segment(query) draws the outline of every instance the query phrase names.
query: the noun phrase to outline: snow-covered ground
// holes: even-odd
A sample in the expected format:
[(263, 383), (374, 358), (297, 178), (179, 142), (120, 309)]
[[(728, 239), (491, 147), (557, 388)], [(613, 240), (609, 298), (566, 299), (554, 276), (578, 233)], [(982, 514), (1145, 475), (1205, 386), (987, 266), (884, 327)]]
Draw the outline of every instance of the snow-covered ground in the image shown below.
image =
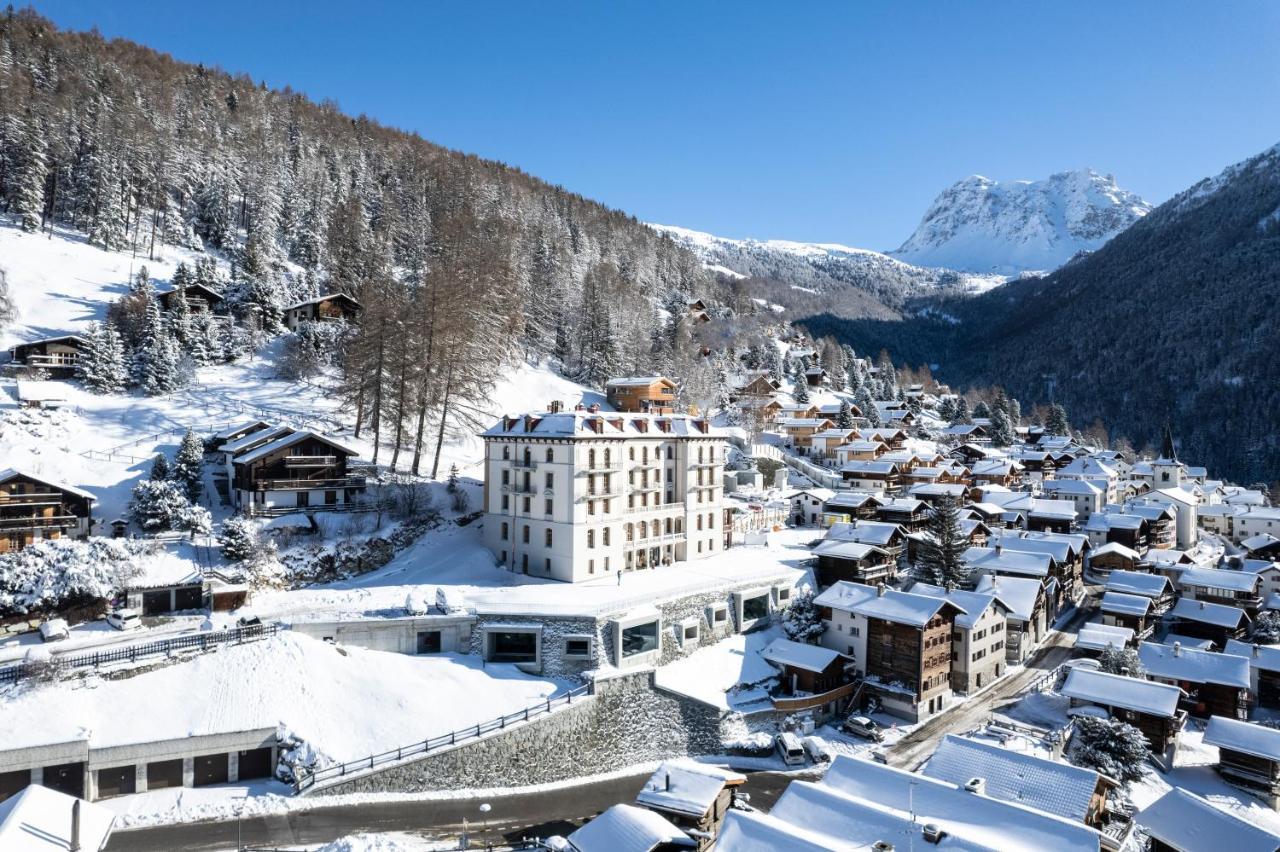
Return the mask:
[(93, 748), (278, 726), (304, 740), (327, 761), (347, 761), (456, 730), (538, 703), (571, 684), (523, 674), (513, 666), (483, 663), (479, 658), (463, 655), (414, 656), (337, 646), (286, 632), (270, 639), (222, 649), (128, 678), (110, 680), (95, 675), (51, 684), (24, 683), (0, 690), (0, 727), (10, 748), (87, 739)]

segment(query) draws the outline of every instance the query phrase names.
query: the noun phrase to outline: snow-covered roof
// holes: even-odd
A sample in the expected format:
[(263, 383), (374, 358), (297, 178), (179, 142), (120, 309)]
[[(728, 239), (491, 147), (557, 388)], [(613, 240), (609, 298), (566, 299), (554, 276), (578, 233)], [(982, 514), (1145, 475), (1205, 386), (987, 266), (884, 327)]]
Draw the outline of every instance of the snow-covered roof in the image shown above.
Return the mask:
[(1014, 616), (1023, 620), (1029, 620), (1033, 617), (1036, 606), (1043, 592), (1042, 582), (1036, 578), (983, 575), (978, 580), (975, 591), (984, 594), (994, 594), (1006, 605)]
[(818, 606), (849, 611), (856, 605), (877, 594), (876, 588), (868, 585), (846, 581), (839, 581), (815, 597), (813, 603)]
[(1180, 598), (1169, 612), (1170, 617), (1234, 629), (1239, 626), (1242, 619), (1247, 619), (1247, 614), (1242, 610), (1235, 607), (1187, 598)]
[[(772, 815), (754, 811), (730, 810), (726, 815), (716, 840), (715, 849), (719, 852), (777, 852), (782, 849), (788, 852), (828, 852), (846, 847), (844, 843), (783, 820)], [(803, 782), (792, 782), (791, 787)]]
[(845, 559), (862, 560), (873, 554), (889, 555), (887, 551), (873, 544), (861, 542), (833, 540), (831, 541), (824, 541), (814, 548), (814, 555)]
[(68, 386), (61, 381), (17, 379), (16, 383), (18, 400), (24, 402), (38, 402), (42, 403), (57, 402), (65, 402), (67, 398)]
[(1048, 575), (1051, 559), (1048, 554), (1017, 550), (1006, 547), (999, 548), (974, 546), (966, 549), (961, 559), (973, 569), (984, 571), (991, 571), (1043, 578)]
[(963, 611), (954, 618), (956, 626), (963, 629), (972, 629), (989, 607), (998, 603), (1003, 611), (1009, 608), (993, 594), (982, 594), (975, 592), (956, 590), (948, 591), (943, 587), (918, 581), (910, 588), (911, 594), (919, 594), (947, 600)]
[(1252, 551), (1280, 544), (1280, 540), (1270, 534), (1263, 532), (1245, 539), (1240, 542), (1241, 547), (1248, 551)]
[[(63, 852), (71, 848), (73, 808), (77, 798), (34, 783), (0, 803), (0, 849), (17, 852)], [(91, 852), (104, 848), (110, 836), (115, 816), (112, 810), (104, 806), (81, 800), (79, 816), (79, 849)]]
[[(822, 783), (825, 787), (908, 819), (917, 826), (930, 823), (938, 825), (947, 836), (940, 845), (958, 849), (1014, 850), (1099, 850), (1100, 833), (1078, 821), (1035, 809), (1026, 805), (966, 790), (957, 785), (874, 762), (842, 755), (835, 758)], [(898, 836), (887, 839), (898, 848), (928, 848), (923, 840), (913, 843), (914, 835), (899, 831)], [(875, 840), (865, 844), (851, 843), (838, 848), (867, 849)]]
[[(1168, 577), (1160, 574), (1154, 574), (1137, 571), (1121, 570), (1115, 570), (1111, 572), (1105, 587), (1106, 593), (1117, 592), (1129, 595), (1140, 595), (1150, 598), (1157, 598), (1171, 591), (1171, 583)], [(1098, 551), (1092, 553), (1097, 556)]]
[(1174, 717), (1182, 690), (1176, 686), (1098, 671), (1080, 668), (1072, 668), (1060, 692), (1064, 696), (1109, 707), (1116, 707), (1159, 717), (1170, 718)]
[(59, 490), (65, 491), (88, 500), (96, 502), (97, 498), (94, 494), (70, 485), (50, 479), (44, 476), (35, 474), (23, 469), (10, 467), (0, 471), (0, 484), (20, 476)]
[(1247, 689), (1250, 685), (1249, 661), (1246, 657), (1195, 649), (1174, 645), (1143, 642), (1139, 649), (1139, 658), (1148, 675), (1152, 677), (1196, 683), (1210, 683), (1232, 687)]
[(1222, 652), (1245, 657), (1249, 659), (1251, 667), (1269, 671), (1280, 672), (1280, 646), (1253, 644), (1232, 639), (1228, 639)]
[(1180, 850), (1230, 850), (1234, 852), (1275, 852), (1280, 846), (1280, 836), (1216, 807), (1206, 800), (1180, 787), (1175, 787), (1134, 816), (1134, 821), (1144, 829), (1148, 835), (1170, 848)]
[(816, 486), (796, 491), (789, 495), (790, 500), (805, 495), (809, 495), (824, 503), (835, 496), (835, 490)]
[(948, 734), (939, 745), (923, 770), (925, 776), (961, 786), (974, 777), (984, 778), (986, 795), (996, 799), (1013, 802), (1083, 823), (1089, 815), (1091, 803), (1101, 776), (1094, 771), (1020, 752), (1007, 750), (995, 744)]
[(860, 520), (854, 523), (834, 523), (828, 530), (824, 540), (856, 541), (869, 544), (886, 545), (891, 541), (894, 535), (902, 532), (902, 527), (896, 523)]
[(1066, 537), (1051, 537), (1030, 533), (1001, 529), (993, 530), (988, 546), (994, 548), (998, 544), (1006, 551), (1017, 551), (1050, 555), (1056, 562), (1066, 562), (1071, 558), (1073, 549), (1078, 549), (1078, 542)]
[(1141, 559), (1141, 555), (1136, 551), (1118, 542), (1108, 542), (1091, 551), (1092, 556), (1102, 556), (1114, 554), (1135, 562)]
[(877, 593), (859, 603), (853, 605), (850, 611), (863, 616), (923, 628), (941, 609), (949, 604), (962, 613), (966, 612), (954, 602), (926, 595), (913, 594), (886, 588), (882, 594)]
[(1274, 761), (1280, 762), (1280, 730), (1249, 722), (1220, 716), (1212, 716), (1203, 734), (1204, 744), (1265, 758)]
[(359, 307), (360, 303), (355, 299), (349, 295), (344, 293), (329, 293), (313, 298), (295, 303), (286, 307), (285, 310), (291, 310), (326, 301), (337, 299), (344, 299)]
[(606, 383), (606, 387), (639, 386), (648, 386), (656, 382), (663, 381), (674, 384), (671, 380), (659, 375), (653, 375), (649, 376), (623, 377), (609, 379)]
[(234, 455), (249, 447), (268, 441), (275, 440), (281, 436), (290, 434), (295, 431), (292, 427), (284, 425), (277, 425), (253, 432), (234, 441), (223, 444), (218, 449), (222, 452)]
[(1094, 622), (1083, 625), (1079, 629), (1074, 646), (1079, 649), (1100, 651), (1109, 646), (1120, 648), (1124, 647), (1133, 639), (1134, 630), (1130, 628), (1108, 625)]
[(273, 452), (293, 445), (309, 438), (314, 439), (354, 456), (359, 454), (359, 449), (318, 432), (305, 430), (290, 434), (272, 441), (233, 458), (233, 462), (237, 464), (248, 464)]
[(686, 760), (669, 760), (663, 762), (651, 776), (635, 799), (637, 803), (662, 811), (674, 812), (701, 819), (709, 811), (722, 791), (727, 786), (736, 786), (745, 782), (746, 777), (742, 774), (714, 766)]
[(1101, 494), (1103, 490), (1088, 480), (1074, 479), (1056, 479), (1042, 483), (1041, 488), (1046, 493), (1094, 496)]
[(1113, 591), (1105, 591), (1099, 607), (1102, 612), (1125, 615), (1146, 616), (1151, 611), (1152, 599), (1142, 595), (1130, 594)]
[(262, 420), (251, 420), (238, 423), (214, 434), (214, 439), (219, 440), (225, 440), (232, 435), (251, 429), (259, 431), (264, 428), (270, 428), (270, 424)]
[(1179, 578), (1179, 585), (1183, 587), (1191, 586), (1253, 593), (1257, 590), (1260, 579), (1255, 573), (1232, 570), (1192, 567), (1183, 571)]
[(706, 419), (682, 414), (660, 415), (656, 414), (576, 411), (531, 413), (521, 416), (504, 416), (483, 433), (481, 437), (494, 438), (532, 436), (539, 437), (589, 439), (639, 437), (660, 438), (697, 437), (723, 437), (724, 433), (710, 424)]
[(568, 840), (578, 852), (649, 852), (661, 844), (686, 841), (691, 848), (696, 845), (684, 832), (656, 812), (629, 804), (618, 804), (611, 807), (569, 835)]
[(842, 656), (839, 653), (828, 648), (796, 642), (785, 638), (774, 639), (761, 653), (764, 659), (779, 666), (788, 666), (816, 673), (822, 673)]
[(890, 461), (850, 461), (842, 466), (841, 472), (857, 475), (887, 476), (897, 471), (897, 463)]
[[(1161, 642), (1162, 644), (1171, 645), (1178, 642), (1184, 648), (1208, 651), (1213, 650), (1216, 643), (1211, 639), (1190, 636), (1173, 632), (1166, 632)], [(1238, 656), (1242, 655), (1237, 653)]]
[(833, 497), (826, 501), (826, 507), (859, 508), (870, 502), (880, 503), (881, 499), (875, 495), (868, 492), (851, 491), (836, 493)]

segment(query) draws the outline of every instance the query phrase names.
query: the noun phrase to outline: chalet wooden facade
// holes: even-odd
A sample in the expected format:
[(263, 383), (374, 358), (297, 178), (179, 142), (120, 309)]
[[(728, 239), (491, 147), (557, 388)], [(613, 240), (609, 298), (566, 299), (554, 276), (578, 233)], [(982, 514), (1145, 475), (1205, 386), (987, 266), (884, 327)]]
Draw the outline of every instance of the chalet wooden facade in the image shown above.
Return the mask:
[(872, 585), (893, 580), (896, 574), (896, 561), (889, 550), (870, 544), (845, 541), (829, 541), (820, 545), (813, 551), (817, 559), (816, 579), (820, 587), (827, 587), (841, 581), (846, 581)]
[(1230, 783), (1237, 784), (1255, 791), (1274, 809), (1280, 809), (1280, 731), (1234, 718), (1213, 716), (1206, 727), (1203, 739), (1205, 745), (1216, 746), (1219, 751), (1218, 773)]
[(625, 412), (669, 415), (674, 413), (675, 396), (677, 388), (674, 382), (662, 376), (647, 376), (645, 377), (617, 378), (608, 380), (606, 387), (607, 400), (615, 410)]
[(1175, 742), (1185, 723), (1187, 713), (1178, 707), (1184, 693), (1177, 686), (1081, 668), (1075, 668), (1069, 673), (1060, 693), (1069, 698), (1071, 708), (1096, 707), (1106, 710), (1111, 717), (1132, 725), (1142, 732), (1154, 754), (1163, 755)]
[(56, 483), (29, 473), (11, 468), (0, 472), (0, 553), (15, 552), (41, 539), (84, 538), (90, 534), (92, 526), (92, 505), (97, 499), (90, 493), (68, 485)]
[(744, 775), (714, 766), (695, 765), (685, 761), (667, 761), (659, 766), (636, 797), (636, 805), (661, 815), (672, 825), (688, 833), (695, 839), (680, 844), (681, 849), (707, 850), (714, 845), (725, 816), (734, 805), (737, 790), (747, 780)]
[(332, 293), (286, 307), (284, 314), (284, 321), (289, 330), (296, 330), (303, 322), (330, 322), (341, 321), (354, 322), (363, 308), (354, 298), (342, 293)]
[(200, 283), (190, 283), (180, 290), (175, 289), (159, 292), (155, 295), (162, 310), (166, 312), (173, 312), (177, 306), (177, 299), (184, 293), (187, 306), (187, 310), (194, 314), (209, 313), (217, 313), (221, 308), (225, 296), (219, 291)]
[(53, 375), (64, 378), (74, 376), (77, 364), (87, 348), (87, 341), (76, 335), (66, 335), (58, 337), (51, 337), (16, 345), (9, 350), (11, 360), (14, 364), (47, 370)]
[(273, 440), (266, 436), (254, 446), (237, 454), (228, 453), (230, 490), (236, 507), (248, 513), (279, 512), (293, 510), (333, 510), (352, 505), (365, 488), (365, 478), (349, 471), (349, 460), (357, 455), (357, 451), (331, 438), (309, 431), (290, 432)]
[(866, 675), (879, 683), (884, 701), (893, 701), (892, 688), (897, 684), (911, 694), (918, 718), (929, 716), (943, 709), (951, 688), (951, 647), (954, 622), (959, 609), (949, 602), (935, 599), (938, 606), (925, 620), (902, 619), (881, 614), (873, 604), (863, 610), (867, 620)]

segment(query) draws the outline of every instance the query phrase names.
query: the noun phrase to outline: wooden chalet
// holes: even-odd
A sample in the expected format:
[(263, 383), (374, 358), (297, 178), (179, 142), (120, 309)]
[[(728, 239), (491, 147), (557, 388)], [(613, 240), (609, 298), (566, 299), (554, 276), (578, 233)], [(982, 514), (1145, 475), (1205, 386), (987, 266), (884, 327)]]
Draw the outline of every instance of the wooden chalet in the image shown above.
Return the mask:
[(1280, 647), (1252, 644), (1235, 640), (1229, 640), (1224, 647), (1224, 653), (1247, 657), (1250, 662), (1252, 692), (1258, 706), (1274, 709), (1280, 709)]
[(1153, 613), (1153, 603), (1150, 598), (1139, 595), (1106, 590), (1100, 603), (1101, 623), (1107, 626), (1128, 628), (1140, 639), (1145, 638), (1152, 633), (1156, 620)]
[(1194, 600), (1183, 597), (1165, 614), (1164, 621), (1172, 631), (1183, 635), (1210, 640), (1220, 647), (1225, 647), (1229, 640), (1238, 640), (1243, 638), (1251, 623), (1249, 616), (1243, 610), (1236, 607)]
[[(745, 783), (746, 777), (742, 774), (718, 767), (680, 760), (664, 761), (654, 772), (636, 797), (636, 804), (661, 816), (697, 840), (697, 846), (681, 844), (679, 848), (710, 849), (714, 844), (725, 816), (734, 805), (737, 789)], [(592, 849), (601, 847), (587, 846)]]
[(930, 504), (920, 499), (900, 498), (886, 501), (876, 510), (875, 519), (883, 522), (897, 524), (909, 533), (921, 531), (926, 527), (933, 512)]
[(1153, 753), (1161, 756), (1173, 745), (1185, 722), (1186, 713), (1178, 707), (1184, 693), (1177, 686), (1094, 670), (1074, 668), (1068, 674), (1060, 693), (1069, 699), (1073, 712), (1082, 707), (1095, 707), (1106, 711), (1110, 717), (1126, 722), (1136, 727), (1144, 734)]
[(205, 313), (215, 313), (219, 311), (224, 300), (224, 296), (220, 291), (200, 283), (190, 283), (180, 290), (176, 289), (159, 292), (155, 295), (163, 311), (168, 312), (174, 312), (180, 294), (185, 293), (187, 308), (192, 314)]
[(1218, 773), (1230, 783), (1240, 785), (1258, 792), (1273, 809), (1280, 809), (1280, 730), (1233, 718), (1214, 715), (1209, 721), (1203, 735), (1203, 744), (1217, 747), (1219, 751)]
[(856, 582), (871, 585), (892, 580), (896, 573), (896, 561), (888, 549), (872, 544), (850, 541), (831, 540), (822, 542), (813, 552), (817, 560), (816, 580), (820, 587), (828, 587), (840, 581)]
[(616, 411), (668, 415), (675, 413), (674, 402), (677, 386), (673, 381), (661, 376), (647, 376), (610, 379), (606, 385), (607, 400)]
[(1185, 693), (1181, 704), (1195, 717), (1221, 716), (1236, 719), (1247, 719), (1250, 701), (1250, 673), (1248, 657), (1183, 647), (1177, 640), (1170, 645), (1143, 642), (1139, 647), (1139, 657), (1149, 679), (1178, 686)]
[(903, 689), (910, 695), (915, 717), (920, 719), (942, 710), (951, 691), (951, 651), (954, 623), (961, 610), (948, 600), (905, 593), (890, 594), (880, 585), (877, 596), (859, 606), (857, 612), (867, 619), (866, 675), (875, 680), (883, 701), (891, 707)]
[(294, 330), (304, 322), (326, 322), (343, 321), (352, 322), (357, 319), (362, 308), (358, 301), (344, 293), (332, 293), (288, 306), (284, 312), (284, 321), (289, 330)]
[(86, 350), (87, 341), (78, 335), (64, 335), (56, 337), (45, 338), (16, 345), (9, 350), (11, 361), (15, 364), (27, 367), (48, 370), (51, 374), (62, 377), (72, 376), (80, 359)]
[(815, 695), (828, 692), (850, 682), (851, 678), (846, 670), (847, 658), (836, 651), (822, 646), (805, 644), (778, 637), (761, 652), (762, 657), (781, 671), (781, 688), (784, 695), (808, 694)]
[(230, 487), (234, 505), (247, 513), (281, 513), (300, 510), (333, 510), (352, 505), (365, 487), (365, 477), (350, 473), (349, 461), (358, 454), (356, 450), (322, 434), (309, 431), (291, 432), (233, 455), (230, 459)]
[(86, 538), (92, 530), (92, 506), (96, 499), (94, 495), (86, 491), (17, 469), (0, 470), (0, 553), (16, 552), (40, 539)]

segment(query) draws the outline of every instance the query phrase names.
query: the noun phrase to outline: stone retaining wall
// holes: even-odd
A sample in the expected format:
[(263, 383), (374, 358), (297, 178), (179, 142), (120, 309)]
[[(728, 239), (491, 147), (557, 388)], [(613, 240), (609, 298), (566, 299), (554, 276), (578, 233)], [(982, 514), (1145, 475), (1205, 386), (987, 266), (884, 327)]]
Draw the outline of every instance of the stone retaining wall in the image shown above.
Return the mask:
[(332, 795), (359, 792), (410, 792), (543, 784), (612, 771), (621, 767), (684, 755), (721, 753), (721, 713), (714, 708), (653, 687), (651, 670), (597, 680), (595, 695), (514, 729), (415, 760), (307, 791), (313, 795)]

